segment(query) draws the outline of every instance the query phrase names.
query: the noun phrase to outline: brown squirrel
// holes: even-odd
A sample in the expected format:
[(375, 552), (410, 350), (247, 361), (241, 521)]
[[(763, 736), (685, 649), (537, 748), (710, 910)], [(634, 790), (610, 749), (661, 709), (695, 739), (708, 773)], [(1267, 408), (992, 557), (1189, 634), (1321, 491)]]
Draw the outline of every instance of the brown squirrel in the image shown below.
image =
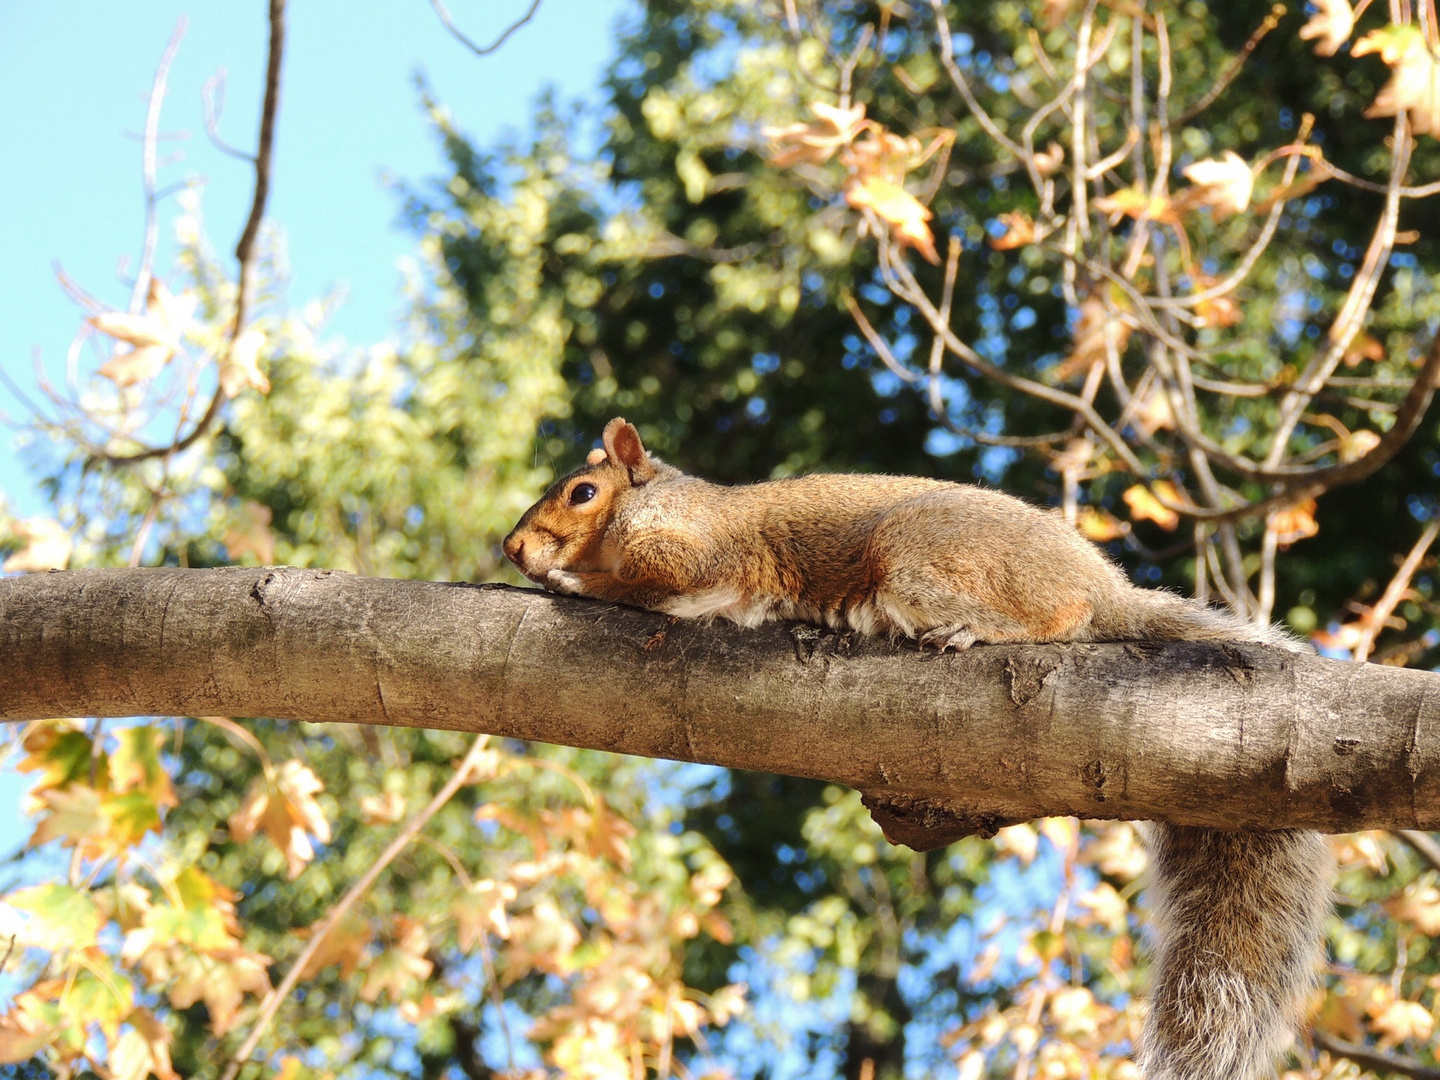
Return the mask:
[[(1141, 589), (1058, 515), (1001, 493), (972, 486), (913, 477), (821, 474), (726, 488), (685, 474), (648, 455), (634, 426), (616, 417), (582, 467), (555, 482), (504, 540), (504, 552), (526, 576), (554, 592), (618, 602), (684, 617), (723, 617), (750, 627), (771, 619), (797, 619), (867, 634), (903, 635), (942, 649), (982, 644), (1138, 640), (1259, 641), (1296, 649), (1287, 635), (1166, 592)], [(1230, 832), (1160, 823), (1149, 829), (1152, 862), (1153, 988), (1138, 1060), (1147, 1080), (1245, 1080), (1266, 1075), (1289, 1042), (1316, 981), (1332, 868), (1329, 846), (1319, 835), (1304, 831)]]

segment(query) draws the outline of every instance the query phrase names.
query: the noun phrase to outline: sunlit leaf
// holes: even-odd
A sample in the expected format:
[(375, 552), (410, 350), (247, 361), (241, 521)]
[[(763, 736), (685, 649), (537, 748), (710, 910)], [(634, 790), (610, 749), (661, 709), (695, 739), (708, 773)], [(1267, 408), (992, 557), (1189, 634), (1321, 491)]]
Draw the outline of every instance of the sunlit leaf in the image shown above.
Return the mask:
[(1426, 42), (1424, 35), (1417, 25), (1388, 25), (1368, 33), (1351, 47), (1354, 57), (1376, 52), (1391, 69), (1392, 75), (1365, 113), (1366, 117), (1391, 116), (1406, 111), (1414, 133), (1433, 135), (1440, 131), (1440, 69)]
[(1253, 190), (1254, 175), (1248, 163), (1232, 150), (1226, 150), (1220, 158), (1197, 161), (1183, 169), (1181, 173), (1196, 186), (1182, 193), (1185, 197), (1187, 205), (1210, 207), (1217, 220), (1242, 212), (1249, 206)]
[(1348, 0), (1314, 0), (1315, 11), (1299, 32), (1299, 37), (1304, 40), (1316, 40), (1314, 50), (1317, 55), (1334, 56), (1348, 39), (1354, 28), (1354, 14)]
[[(326, 934), (302, 970), (299, 977), (306, 980), (332, 964), (340, 964), (342, 978), (348, 978), (359, 966), (368, 946), (374, 937), (374, 927), (370, 921), (351, 909)], [(296, 932), (299, 938), (308, 939), (316, 933), (318, 926), (312, 926)]]
[(230, 832), (237, 842), (244, 843), (261, 830), (285, 854), (289, 877), (296, 878), (315, 854), (308, 836), (313, 835), (323, 842), (330, 840), (330, 826), (314, 797), (324, 786), (310, 768), (298, 760), (291, 759), (278, 766), (271, 775), (262, 775), (254, 780), (241, 806), (229, 819)]
[(1180, 519), (1178, 512), (1170, 509), (1157, 498), (1157, 494), (1174, 503), (1180, 503), (1184, 501), (1172, 483), (1162, 480), (1147, 486), (1140, 483), (1127, 489), (1122, 496), (1129, 509), (1132, 519), (1136, 521), (1147, 520), (1152, 521), (1166, 531), (1177, 529)]
[(48, 883), (21, 889), (4, 897), (2, 902), (31, 916), (24, 925), (22, 940), (27, 944), (52, 951), (88, 948), (95, 944), (101, 925), (100, 913), (87, 891), (56, 883)]
[(870, 209), (888, 225), (894, 238), (899, 245), (914, 247), (931, 263), (939, 263), (939, 256), (935, 249), (933, 236), (927, 223), (933, 216), (930, 210), (898, 184), (878, 176), (874, 176), (846, 188), (846, 202), (858, 209)]

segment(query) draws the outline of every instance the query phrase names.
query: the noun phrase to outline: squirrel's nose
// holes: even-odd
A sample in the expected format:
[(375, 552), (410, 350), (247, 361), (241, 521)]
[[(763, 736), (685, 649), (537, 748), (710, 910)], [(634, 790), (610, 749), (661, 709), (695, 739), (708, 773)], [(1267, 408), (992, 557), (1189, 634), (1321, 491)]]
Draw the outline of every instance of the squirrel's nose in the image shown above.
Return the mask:
[(503, 550), (507, 558), (518, 567), (523, 567), (521, 561), (524, 549), (524, 541), (513, 532), (504, 539)]

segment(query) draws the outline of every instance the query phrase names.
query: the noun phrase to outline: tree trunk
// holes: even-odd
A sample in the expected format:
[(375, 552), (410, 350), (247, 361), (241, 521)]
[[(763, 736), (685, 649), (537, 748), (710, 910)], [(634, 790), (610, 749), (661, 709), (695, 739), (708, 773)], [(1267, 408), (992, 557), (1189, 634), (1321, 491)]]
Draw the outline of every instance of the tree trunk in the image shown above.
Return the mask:
[(1142, 643), (978, 647), (960, 655), (922, 652), (909, 642), (870, 641), (805, 625), (778, 624), (747, 630), (508, 587), (368, 579), (321, 569), (82, 570), (0, 579), (0, 720), (61, 716), (220, 715), (445, 728), (817, 778), (859, 788), (891, 838), (923, 848), (1041, 815), (1150, 819), (1218, 827), (1397, 828), (1440, 829), (1440, 674), (1320, 659), (1250, 644)]

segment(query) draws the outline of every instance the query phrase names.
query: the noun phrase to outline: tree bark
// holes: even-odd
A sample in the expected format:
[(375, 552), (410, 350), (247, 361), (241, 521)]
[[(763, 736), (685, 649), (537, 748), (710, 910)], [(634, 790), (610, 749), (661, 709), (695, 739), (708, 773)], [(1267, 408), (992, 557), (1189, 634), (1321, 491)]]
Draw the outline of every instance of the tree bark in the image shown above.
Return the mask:
[(368, 579), (322, 569), (104, 570), (40, 574), (0, 580), (0, 720), (64, 716), (215, 715), (443, 728), (818, 778), (859, 788), (890, 838), (922, 848), (1042, 815), (1145, 819), (1227, 828), (1440, 829), (1440, 674), (1321, 659), (1251, 644), (1139, 643), (977, 647), (963, 654), (922, 652), (908, 641), (867, 640), (806, 625), (771, 624), (754, 631), (501, 586)]

